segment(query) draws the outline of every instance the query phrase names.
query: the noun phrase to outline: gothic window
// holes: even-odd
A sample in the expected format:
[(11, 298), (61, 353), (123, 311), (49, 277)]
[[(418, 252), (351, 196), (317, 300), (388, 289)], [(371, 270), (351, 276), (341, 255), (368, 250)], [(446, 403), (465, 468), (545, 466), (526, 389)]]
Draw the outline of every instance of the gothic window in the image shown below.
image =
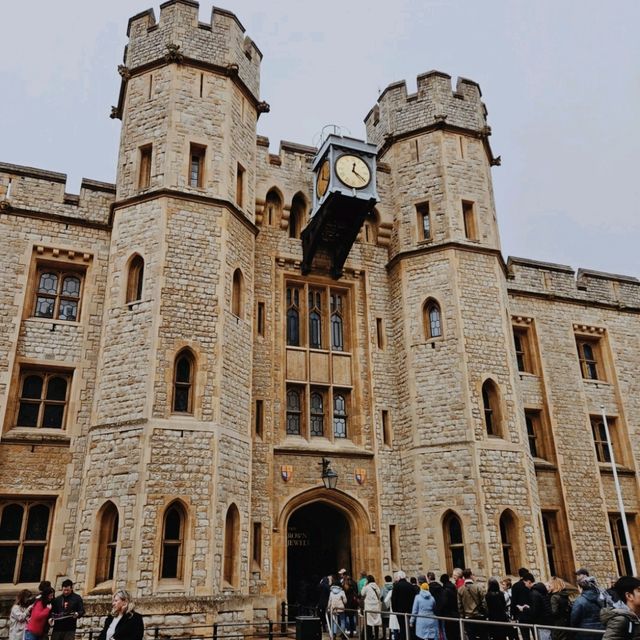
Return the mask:
[(454, 568), (465, 568), (466, 566), (462, 524), (459, 517), (453, 512), (448, 512), (444, 518), (443, 523), (443, 532), (444, 536), (447, 567), (448, 572), (451, 573)]
[(306, 212), (306, 203), (304, 197), (300, 194), (296, 194), (292, 201), (289, 217), (289, 225), (288, 229), (290, 238), (300, 238), (300, 235)]
[(190, 350), (185, 349), (178, 354), (175, 360), (173, 385), (174, 389), (173, 398), (173, 412), (191, 414), (193, 413), (193, 395), (195, 364), (195, 360)]
[(301, 390), (298, 388), (290, 388), (287, 390), (286, 407), (286, 431), (287, 435), (301, 435), (301, 417), (302, 411)]
[(347, 405), (346, 394), (342, 392), (336, 393), (334, 391), (333, 402), (333, 429), (335, 438), (347, 438), (347, 422), (348, 418), (347, 413)]
[(484, 418), (486, 433), (490, 436), (500, 436), (502, 431), (501, 426), (501, 417), (498, 387), (492, 380), (486, 380), (482, 387), (482, 395)]
[(423, 308), (424, 333), (427, 339), (442, 337), (442, 324), (440, 307), (435, 300), (429, 299), (425, 304)]
[(43, 267), (38, 270), (33, 314), (35, 317), (57, 319), (67, 321), (77, 321), (79, 316), (79, 310), (83, 278), (83, 274), (79, 272), (68, 272), (62, 269), (51, 267)]
[(596, 380), (604, 380), (604, 374), (602, 364), (602, 358), (599, 340), (576, 338), (576, 341), (582, 377), (585, 379)]
[(308, 294), (308, 306), (309, 328), (309, 347), (317, 349), (322, 348), (322, 292), (317, 290), (310, 290)]
[(419, 238), (421, 240), (430, 240), (432, 236), (430, 212), (429, 202), (427, 202), (416, 204), (416, 211), (418, 224)]
[(115, 505), (109, 501), (102, 508), (98, 517), (98, 542), (95, 581), (95, 585), (113, 580), (114, 576), (119, 524), (119, 518), (118, 511)]
[(243, 205), (244, 195), (244, 190), (245, 170), (238, 162), (237, 166), (236, 177), (236, 203), (240, 209)]
[[(625, 534), (622, 516), (618, 513), (613, 513), (609, 515), (609, 524), (616, 562), (618, 570), (618, 575), (625, 576), (632, 575), (633, 570), (631, 564), (629, 543)], [(632, 515), (627, 514), (627, 520), (630, 531), (634, 523)]]
[(150, 186), (152, 155), (152, 144), (141, 146), (139, 152), (138, 186), (138, 189), (145, 189)]
[(332, 349), (336, 351), (344, 351), (344, 346), (343, 317), (344, 311), (344, 296), (340, 293), (334, 293), (332, 292), (330, 296), (331, 306), (331, 337)]
[(71, 378), (71, 373), (55, 371), (42, 371), (28, 370), (21, 373), (20, 394), (15, 426), (20, 427), (47, 428), (60, 429), (65, 428)]
[(190, 155), (189, 186), (197, 188), (202, 188), (204, 185), (204, 172), (206, 147), (201, 145), (191, 144), (190, 147)]
[(511, 511), (505, 510), (500, 517), (499, 526), (504, 567), (504, 573), (507, 575), (515, 575), (519, 566), (517, 547), (517, 531), (516, 520)]
[(282, 199), (275, 188), (268, 191), (265, 201), (265, 208), (263, 216), (263, 220), (266, 225), (271, 226), (277, 225), (280, 223), (282, 208)]
[(310, 399), (311, 420), (310, 427), (311, 436), (318, 436), (320, 437), (324, 435), (324, 396), (322, 392), (318, 390), (311, 392)]
[(286, 293), (287, 308), (286, 319), (286, 333), (287, 345), (292, 346), (300, 346), (300, 296), (301, 292), (299, 287), (288, 286)]
[(239, 566), (240, 546), (239, 542), (240, 530), (240, 518), (238, 510), (235, 504), (231, 504), (227, 511), (225, 522), (225, 527), (223, 575), (223, 580), (229, 586), (237, 588), (239, 579)]
[(182, 579), (183, 575), (184, 547), (184, 533), (186, 518), (184, 509), (179, 502), (173, 502), (164, 513), (163, 528), (161, 566), (160, 579)]
[(243, 317), (244, 300), (244, 278), (240, 269), (236, 268), (233, 274), (232, 293), (232, 303), (231, 308), (232, 312), (236, 317), (241, 318)]
[(138, 301), (142, 299), (142, 294), (144, 274), (144, 259), (138, 254), (136, 254), (130, 259), (128, 271), (127, 280), (126, 302), (130, 303)]
[(45, 559), (48, 542), (51, 517), (51, 504), (35, 501), (10, 499), (0, 500), (0, 584), (37, 583), (43, 578)]

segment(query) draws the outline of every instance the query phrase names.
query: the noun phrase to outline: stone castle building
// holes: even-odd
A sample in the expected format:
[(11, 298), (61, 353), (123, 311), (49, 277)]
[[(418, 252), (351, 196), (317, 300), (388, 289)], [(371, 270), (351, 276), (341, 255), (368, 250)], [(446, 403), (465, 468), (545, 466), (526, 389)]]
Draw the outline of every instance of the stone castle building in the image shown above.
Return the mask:
[[(258, 117), (269, 109), (259, 93), (261, 54), (234, 14), (215, 8), (210, 23), (199, 23), (196, 1), (168, 0), (156, 20), (152, 9), (130, 18), (119, 99), (112, 115), (123, 120), (116, 185), (84, 179), (78, 196), (65, 192), (65, 174), (0, 163), (0, 421), (0, 594), (69, 576), (97, 612), (114, 588), (127, 587), (147, 613), (188, 612), (194, 620), (267, 617), (280, 601), (307, 602), (319, 576), (342, 567), (381, 576), (401, 567), (410, 572), (472, 566), (481, 576), (514, 574), (522, 564), (544, 578), (554, 573), (571, 579), (575, 566), (586, 565), (600, 578), (629, 571), (629, 544), (637, 548), (640, 505), (636, 472), (640, 463), (640, 280), (502, 255), (491, 182), (492, 153), (484, 104), (477, 83), (432, 71), (418, 77), (417, 93), (408, 96), (404, 81), (387, 86), (365, 120), (368, 142), (374, 145), (378, 204), (366, 217), (338, 278), (332, 270), (331, 251), (321, 247), (304, 276), (302, 236), (318, 196), (314, 148), (283, 142), (277, 155), (256, 131)], [(622, 525), (602, 415), (606, 416), (631, 531), (627, 542)], [(339, 478), (336, 490), (323, 487), (323, 457)]]

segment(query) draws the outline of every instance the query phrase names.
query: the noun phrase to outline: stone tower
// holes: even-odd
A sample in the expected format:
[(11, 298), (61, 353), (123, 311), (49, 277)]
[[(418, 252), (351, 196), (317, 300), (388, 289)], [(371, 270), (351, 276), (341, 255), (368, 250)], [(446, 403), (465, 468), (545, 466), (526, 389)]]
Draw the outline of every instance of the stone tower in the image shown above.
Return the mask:
[[(113, 226), (103, 332), (86, 475), (81, 501), (80, 552), (75, 574), (86, 590), (100, 585), (129, 588), (140, 597), (173, 590), (189, 597), (221, 593), (227, 586), (240, 595), (248, 591), (247, 570), (251, 461), (249, 441), (254, 230), (254, 181), (256, 124), (260, 111), (268, 108), (259, 102), (260, 53), (234, 15), (216, 8), (209, 24), (198, 22), (198, 4), (189, 0), (171, 0), (162, 4), (158, 23), (151, 9), (133, 17), (129, 23), (119, 102), (112, 114), (122, 119), (116, 200), (112, 208)], [(116, 568), (109, 569), (98, 556), (94, 522), (115, 506), (121, 526)]]
[(459, 530), (467, 547), (463, 563), (486, 575), (502, 573), (503, 555), (510, 552), (506, 542), (527, 550), (525, 562), (533, 568), (540, 567), (542, 542), (536, 533), (537, 496), (534, 471), (518, 397), (517, 375), (508, 307), (505, 266), (501, 254), (489, 168), (500, 161), (493, 157), (488, 141), (489, 130), (478, 84), (461, 78), (452, 92), (450, 76), (434, 71), (418, 76), (417, 93), (409, 96), (404, 82), (389, 85), (366, 118), (368, 140), (379, 145), (378, 159), (390, 168), (379, 175), (382, 202), (392, 203), (394, 226), (390, 250), (390, 287), (392, 292), (394, 336), (398, 364), (398, 402), (395, 432), (404, 462), (402, 491), (414, 507), (405, 511), (401, 549), (422, 549), (421, 566), (446, 566), (441, 550), (454, 544)]

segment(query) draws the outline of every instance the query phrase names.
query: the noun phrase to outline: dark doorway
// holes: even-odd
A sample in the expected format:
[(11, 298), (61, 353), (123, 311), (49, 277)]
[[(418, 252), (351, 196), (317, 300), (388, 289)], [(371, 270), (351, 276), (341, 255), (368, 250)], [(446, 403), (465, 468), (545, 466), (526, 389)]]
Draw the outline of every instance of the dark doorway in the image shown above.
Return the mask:
[(351, 575), (351, 537), (349, 524), (343, 514), (336, 509), (322, 502), (316, 502), (300, 508), (293, 513), (289, 520), (287, 534), (287, 599), (291, 609), (302, 610), (307, 607), (315, 607), (318, 600), (318, 586), (322, 577), (337, 572), (344, 567)]

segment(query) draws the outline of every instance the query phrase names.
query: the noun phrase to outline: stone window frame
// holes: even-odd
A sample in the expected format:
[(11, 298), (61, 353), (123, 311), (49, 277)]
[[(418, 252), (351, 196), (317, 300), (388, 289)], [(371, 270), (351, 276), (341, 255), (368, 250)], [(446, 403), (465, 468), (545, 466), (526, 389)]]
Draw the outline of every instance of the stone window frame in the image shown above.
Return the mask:
[[(455, 568), (465, 568), (466, 553), (464, 539), (464, 529), (462, 519), (456, 511), (450, 509), (445, 512), (442, 517), (442, 527), (445, 555), (445, 561), (448, 573), (451, 574)], [(452, 533), (452, 527), (455, 523), (459, 527), (460, 535), (459, 541), (454, 539)], [(462, 550), (462, 556), (463, 562), (455, 562), (459, 559), (458, 552)]]
[(510, 509), (506, 507), (500, 514), (498, 521), (498, 528), (500, 540), (502, 563), (504, 571), (504, 575), (516, 575), (518, 569), (521, 565), (521, 554), (519, 528), (519, 519), (515, 513)]
[(432, 297), (428, 297), (424, 302), (422, 306), (422, 323), (424, 340), (431, 342), (444, 340), (444, 325), (442, 307), (436, 298)]
[(262, 562), (263, 552), (262, 546), (263, 539), (262, 522), (258, 521), (253, 521), (252, 526), (251, 549), (251, 567), (253, 572), (261, 572), (262, 568)]
[(492, 437), (503, 438), (505, 433), (504, 424), (504, 419), (502, 405), (502, 395), (498, 384), (493, 378), (489, 377), (482, 382), (480, 397), (481, 395), (481, 400), (484, 429), (487, 436)]
[(144, 259), (140, 253), (134, 252), (127, 261), (126, 272), (127, 276), (125, 296), (125, 303), (131, 305), (141, 301), (144, 287), (144, 275), (145, 263)]
[(261, 219), (263, 226), (279, 226), (283, 217), (284, 199), (282, 192), (277, 187), (273, 186), (267, 191), (265, 198), (263, 211)]
[(415, 203), (416, 218), (418, 234), (418, 242), (429, 242), (433, 240), (433, 222), (431, 212), (431, 204), (429, 200), (426, 200)]
[(193, 189), (201, 190), (205, 188), (206, 182), (206, 177), (207, 145), (197, 142), (190, 142), (189, 147), (187, 175), (187, 186)]
[(364, 219), (361, 231), (358, 237), (359, 241), (365, 244), (372, 245), (378, 245), (378, 234), (381, 218), (378, 210), (374, 207), (372, 216)]
[(461, 213), (462, 217), (464, 238), (469, 241), (475, 242), (479, 242), (479, 228), (476, 208), (476, 204), (473, 200), (461, 199)]
[(230, 309), (232, 314), (239, 319), (244, 319), (244, 311), (246, 292), (245, 277), (240, 267), (233, 270), (232, 281), (231, 304)]
[[(14, 567), (10, 581), (0, 582), (0, 585), (22, 586), (31, 585), (35, 586), (43, 579), (46, 574), (54, 513), (55, 498), (43, 497), (31, 498), (23, 496), (8, 496), (0, 499), (0, 530), (10, 527), (16, 523), (7, 520), (10, 516), (6, 510), (14, 505), (22, 509), (17, 535), (9, 539), (10, 530), (0, 536), (0, 547), (16, 547), (16, 557)], [(42, 552), (41, 558), (36, 558), (40, 563), (40, 572), (38, 578), (34, 580), (19, 580), (23, 575), (25, 552), (41, 548)], [(44, 507), (48, 510), (45, 537), (33, 537), (36, 532), (29, 530), (31, 510), (40, 507)]]
[[(198, 363), (196, 354), (191, 347), (185, 346), (178, 350), (174, 358), (172, 370), (171, 398), (170, 413), (183, 416), (195, 416), (196, 412), (196, 383), (197, 379)], [(189, 362), (189, 380), (177, 380), (178, 372), (178, 363), (181, 358), (187, 358)], [(176, 409), (177, 392), (181, 389), (187, 389), (187, 411), (180, 411)]]
[[(544, 407), (536, 406), (525, 406), (524, 411), (525, 424), (527, 435), (529, 450), (534, 458), (547, 462), (554, 463), (555, 459), (554, 452), (554, 444), (552, 434), (549, 425), (549, 419), (546, 411)], [(532, 441), (535, 449), (535, 456), (532, 447)]]
[(540, 364), (536, 344), (535, 326), (532, 318), (520, 316), (512, 316), (512, 330), (514, 349), (516, 357), (516, 368), (520, 376), (527, 375), (540, 375)]
[(590, 327), (583, 325), (574, 325), (574, 333), (580, 373), (583, 380), (593, 382), (607, 382), (609, 378), (608, 373), (609, 368), (606, 356), (606, 332), (603, 328), (597, 327)]
[[(629, 460), (628, 453), (629, 449), (620, 417), (616, 415), (607, 415), (606, 418), (611, 442), (610, 443), (616, 463), (617, 467), (628, 468), (629, 464)], [(589, 414), (589, 423), (595, 451), (596, 459), (599, 465), (611, 465), (610, 453), (606, 443), (606, 437), (602, 415), (598, 414)]]
[(97, 533), (95, 547), (93, 554), (93, 567), (91, 583), (93, 584), (93, 592), (111, 592), (116, 575), (120, 521), (119, 509), (113, 501), (107, 500), (100, 508), (96, 516), (96, 529)]
[(225, 515), (223, 550), (222, 583), (224, 589), (237, 589), (240, 585), (240, 567), (241, 525), (241, 518), (239, 510), (236, 504), (233, 502), (228, 505)]
[(541, 518), (543, 534), (545, 543), (545, 548), (550, 575), (558, 576), (564, 579), (570, 579), (573, 574), (573, 556), (570, 549), (570, 538), (566, 529), (566, 523), (562, 511), (551, 508), (552, 509), (541, 508)]
[[(158, 571), (158, 580), (159, 584), (168, 584), (183, 583), (185, 578), (186, 573), (185, 569), (187, 554), (187, 534), (189, 522), (188, 519), (188, 508), (181, 499), (176, 498), (170, 501), (165, 507), (162, 512), (160, 535), (160, 549)], [(168, 550), (177, 549), (176, 567), (173, 575), (164, 575), (166, 566), (165, 565), (168, 555)], [(176, 513), (178, 520), (178, 535), (174, 538), (168, 538), (167, 529), (169, 523), (168, 518), (172, 513)]]
[(631, 540), (627, 541), (624, 535), (621, 512), (609, 512), (607, 517), (611, 542), (615, 560), (618, 571), (618, 575), (631, 575), (630, 559), (628, 555), (630, 546), (633, 549), (637, 547), (636, 514), (627, 512), (626, 514), (629, 533)]
[(151, 187), (151, 183), (153, 160), (153, 142), (148, 142), (138, 146), (136, 174), (137, 178), (136, 183), (138, 192), (139, 191), (145, 190)]

